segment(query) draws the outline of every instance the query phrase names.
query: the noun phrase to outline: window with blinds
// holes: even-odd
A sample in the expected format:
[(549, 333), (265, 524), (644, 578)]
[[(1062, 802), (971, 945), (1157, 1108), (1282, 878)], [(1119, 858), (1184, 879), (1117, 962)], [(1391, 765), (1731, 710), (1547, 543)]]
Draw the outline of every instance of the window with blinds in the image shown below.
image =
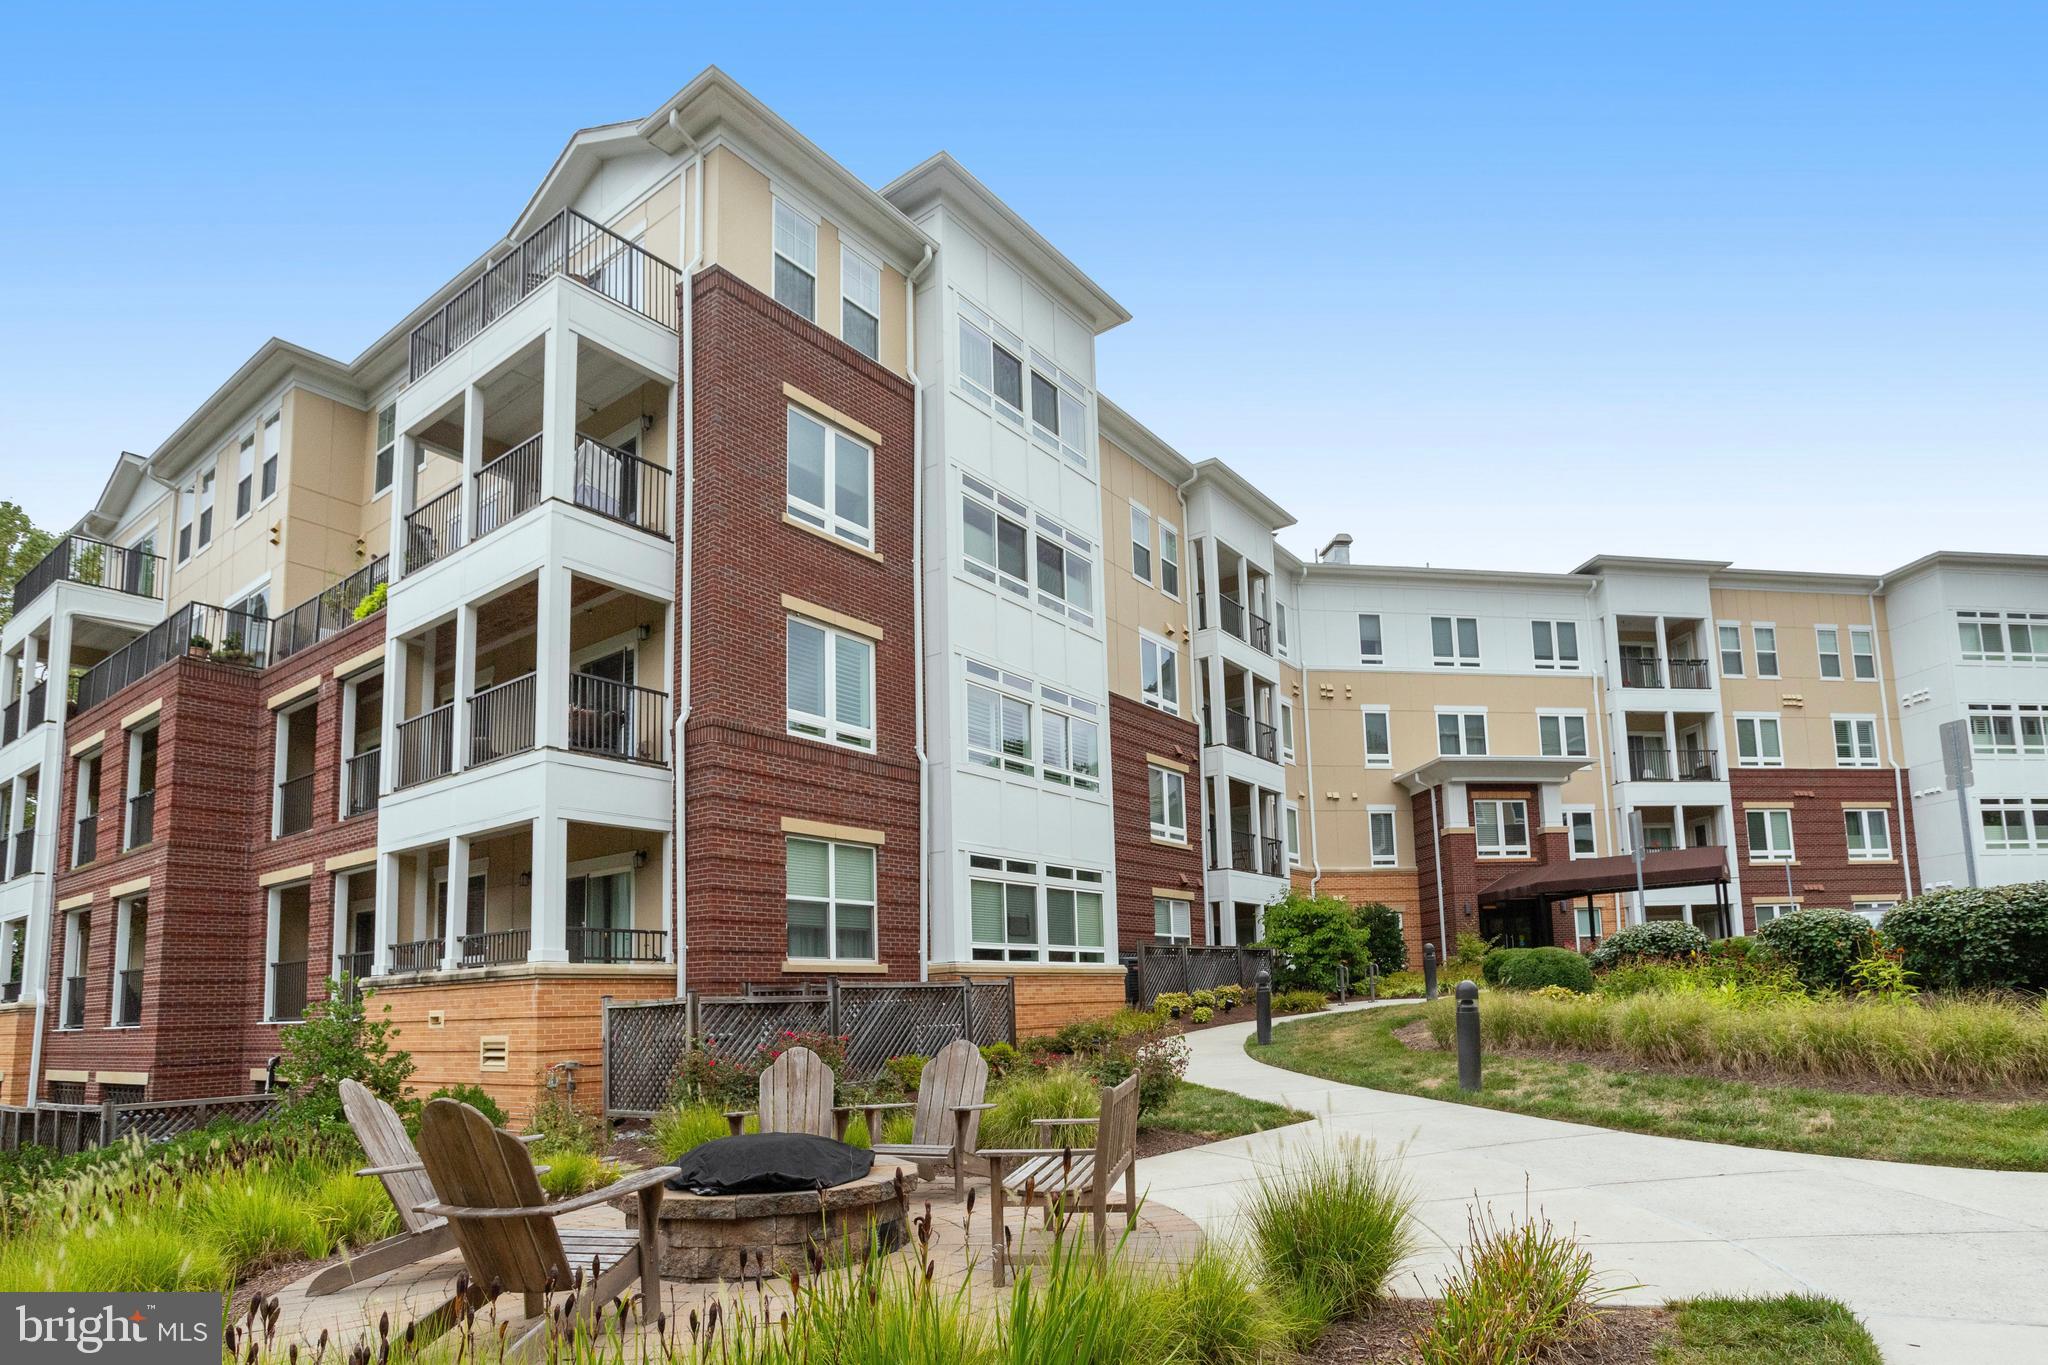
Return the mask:
[(969, 673), (990, 675), (989, 685), (971, 681), (966, 688), (966, 720), (967, 758), (970, 763), (1030, 776), (1036, 773), (1032, 752), (1031, 704), (1027, 699), (996, 688), (996, 679), (1007, 681), (1009, 676), (969, 660)]
[(872, 450), (866, 444), (795, 407), (788, 408), (786, 423), (786, 510), (792, 518), (867, 550), (873, 546)]
[(808, 320), (815, 320), (815, 306), (817, 263), (817, 228), (814, 222), (778, 198), (773, 205), (774, 295), (777, 301)]
[(786, 887), (787, 951), (790, 959), (873, 961), (876, 956), (875, 917), (877, 893), (875, 851), (871, 846), (801, 838), (786, 839)]
[(787, 618), (787, 728), (790, 733), (869, 751), (875, 748), (874, 656), (872, 641), (797, 616)]
[(881, 275), (878, 267), (848, 245), (842, 244), (842, 339), (871, 359), (877, 359), (879, 352), (879, 316), (881, 304)]

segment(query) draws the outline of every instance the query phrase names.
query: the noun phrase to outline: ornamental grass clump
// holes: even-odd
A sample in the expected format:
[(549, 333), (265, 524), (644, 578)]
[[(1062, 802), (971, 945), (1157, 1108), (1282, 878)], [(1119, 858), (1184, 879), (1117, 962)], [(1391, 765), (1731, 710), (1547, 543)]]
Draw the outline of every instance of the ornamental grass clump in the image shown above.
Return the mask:
[(1501, 1225), (1489, 1210), (1469, 1215), (1469, 1244), (1458, 1253), (1457, 1269), (1444, 1285), (1430, 1321), (1415, 1343), (1422, 1365), (1514, 1365), (1544, 1359), (1593, 1331), (1596, 1301), (1612, 1292), (1595, 1288), (1593, 1258), (1573, 1235), (1561, 1232), (1541, 1216)]
[(1372, 1146), (1347, 1142), (1308, 1151), (1277, 1175), (1263, 1176), (1248, 1198), (1244, 1214), (1263, 1281), (1274, 1291), (1294, 1292), (1336, 1318), (1363, 1316), (1380, 1301), (1397, 1266), (1412, 1253), (1416, 1244), (1411, 1218), (1415, 1195), (1390, 1162), (1382, 1162)]

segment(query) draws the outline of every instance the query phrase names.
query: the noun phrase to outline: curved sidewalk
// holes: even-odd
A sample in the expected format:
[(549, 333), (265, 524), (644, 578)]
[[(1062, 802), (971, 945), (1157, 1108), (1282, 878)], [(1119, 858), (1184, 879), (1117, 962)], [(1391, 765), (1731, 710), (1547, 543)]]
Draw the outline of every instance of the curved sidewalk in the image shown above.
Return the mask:
[(1618, 1297), (1627, 1303), (1712, 1294), (1811, 1292), (1840, 1299), (1865, 1319), (1890, 1361), (2048, 1360), (2048, 1174), (1964, 1170), (1779, 1152), (1635, 1134), (1372, 1090), (1267, 1066), (1245, 1053), (1248, 1023), (1192, 1033), (1189, 1080), (1315, 1113), (1311, 1123), (1148, 1159), (1140, 1166), (1143, 1187), (1217, 1236), (1232, 1237), (1238, 1201), (1261, 1171), (1274, 1169), (1289, 1148), (1335, 1136), (1355, 1136), (1402, 1155), (1402, 1169), (1417, 1192), (1424, 1251), (1401, 1275), (1401, 1292), (1432, 1291), (1467, 1238), (1467, 1212), (1480, 1201), (1504, 1216), (1538, 1208), (1559, 1226), (1574, 1227), (1593, 1251), (1606, 1283), (1638, 1286)]

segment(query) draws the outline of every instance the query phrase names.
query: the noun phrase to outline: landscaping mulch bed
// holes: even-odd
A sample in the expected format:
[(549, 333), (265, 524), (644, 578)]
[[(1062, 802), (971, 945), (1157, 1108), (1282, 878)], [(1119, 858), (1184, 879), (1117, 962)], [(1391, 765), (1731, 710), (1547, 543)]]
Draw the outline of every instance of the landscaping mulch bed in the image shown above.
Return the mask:
[[(1593, 1050), (1486, 1046), (1485, 1056), (1562, 1063), (1579, 1063), (1618, 1073), (1700, 1078), (1770, 1087), (1828, 1091), (1833, 1093), (1955, 1100), (2005, 1104), (2048, 1101), (2048, 1088), (2011, 1088), (1990, 1092), (1976, 1088), (1895, 1082), (1880, 1079), (1803, 1074), (1775, 1075), (1732, 1072), (1702, 1064), (1652, 1064), (1620, 1054)], [(1391, 1037), (1412, 1051), (1431, 1052), (1445, 1051), (1437, 1046), (1426, 1020), (1417, 1019), (1392, 1031)]]
[[(1428, 1322), (1433, 1306), (1431, 1300), (1398, 1298), (1389, 1301), (1366, 1319), (1335, 1324), (1301, 1358), (1316, 1365), (1410, 1365), (1419, 1359), (1411, 1344)], [(1547, 1365), (1638, 1365), (1655, 1360), (1657, 1344), (1671, 1332), (1671, 1314), (1663, 1308), (1618, 1307), (1598, 1310), (1596, 1331), (1544, 1357)]]
[(1136, 1136), (1136, 1157), (1142, 1160), (1225, 1140), (1214, 1135), (1192, 1133), (1166, 1129), (1147, 1128), (1140, 1126)]
[(312, 1274), (339, 1258), (330, 1256), (325, 1258), (296, 1258), (269, 1265), (247, 1276), (236, 1285), (231, 1295), (229, 1322), (239, 1325), (246, 1316), (250, 1303), (259, 1297), (267, 1297)]

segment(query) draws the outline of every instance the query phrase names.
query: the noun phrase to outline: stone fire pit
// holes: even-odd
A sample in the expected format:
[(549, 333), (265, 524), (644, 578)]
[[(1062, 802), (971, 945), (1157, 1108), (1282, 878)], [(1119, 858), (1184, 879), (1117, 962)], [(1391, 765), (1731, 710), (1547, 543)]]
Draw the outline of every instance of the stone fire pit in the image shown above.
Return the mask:
[[(688, 1281), (735, 1280), (757, 1273), (780, 1275), (807, 1264), (809, 1246), (815, 1243), (829, 1263), (865, 1255), (871, 1228), (885, 1250), (894, 1250), (905, 1241), (907, 1209), (896, 1180), (900, 1172), (906, 1190), (915, 1182), (916, 1168), (878, 1158), (866, 1177), (821, 1191), (715, 1196), (666, 1191), (657, 1217), (662, 1278)], [(628, 1226), (638, 1228), (637, 1200), (626, 1206)]]

